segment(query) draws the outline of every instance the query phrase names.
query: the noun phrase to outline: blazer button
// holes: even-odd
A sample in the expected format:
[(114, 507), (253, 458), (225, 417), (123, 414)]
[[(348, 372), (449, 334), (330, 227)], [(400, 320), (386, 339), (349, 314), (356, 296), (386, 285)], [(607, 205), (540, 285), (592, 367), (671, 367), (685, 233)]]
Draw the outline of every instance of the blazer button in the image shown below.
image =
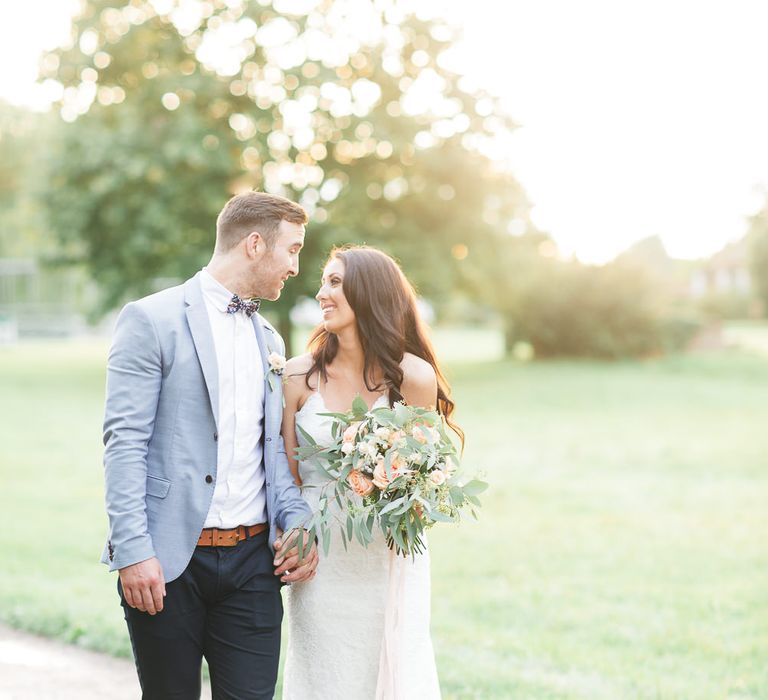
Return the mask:
[(268, 442), (269, 442), (273, 439), (271, 437), (267, 437), (266, 440)]
[(211, 475), (206, 475), (205, 480), (208, 484), (212, 483), (213, 479)]
[(218, 433), (216, 432), (214, 432), (213, 437), (214, 441), (218, 441)]

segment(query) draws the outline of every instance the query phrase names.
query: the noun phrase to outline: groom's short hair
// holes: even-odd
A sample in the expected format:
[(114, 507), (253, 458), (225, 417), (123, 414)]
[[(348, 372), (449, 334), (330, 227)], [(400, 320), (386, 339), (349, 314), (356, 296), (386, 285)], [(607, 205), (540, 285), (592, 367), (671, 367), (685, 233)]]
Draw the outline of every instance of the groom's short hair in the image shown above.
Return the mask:
[(273, 247), (277, 239), (277, 234), (280, 223), (283, 219), (296, 224), (306, 224), (308, 220), (306, 211), (299, 205), (281, 196), (259, 192), (249, 192), (233, 196), (220, 212), (216, 224), (216, 249), (222, 252), (226, 252), (234, 247), (245, 237), (256, 230), (266, 242), (268, 249)]

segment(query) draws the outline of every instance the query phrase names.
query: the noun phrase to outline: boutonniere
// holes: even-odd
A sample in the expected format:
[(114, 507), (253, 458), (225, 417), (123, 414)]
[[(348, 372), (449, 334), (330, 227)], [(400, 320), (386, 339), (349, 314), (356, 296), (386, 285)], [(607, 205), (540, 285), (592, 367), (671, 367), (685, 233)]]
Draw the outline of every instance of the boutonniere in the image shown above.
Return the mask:
[(273, 351), (268, 356), (269, 368), (265, 376), (265, 378), (269, 384), (270, 390), (274, 390), (273, 380), (275, 376), (282, 377), (286, 364), (286, 358), (278, 353)]

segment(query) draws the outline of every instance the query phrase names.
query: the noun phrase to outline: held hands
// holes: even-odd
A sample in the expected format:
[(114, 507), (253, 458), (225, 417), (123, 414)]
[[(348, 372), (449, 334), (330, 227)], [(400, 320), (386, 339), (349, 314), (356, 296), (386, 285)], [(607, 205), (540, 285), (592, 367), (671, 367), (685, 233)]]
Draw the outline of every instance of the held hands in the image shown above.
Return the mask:
[[(318, 563), (318, 555), (316, 545), (313, 541), (310, 547), (308, 532), (302, 529), (293, 529), (278, 538), (274, 543), (275, 555), (274, 564), (276, 568), (275, 575), (282, 576), (280, 580), (286, 583), (303, 582), (311, 580), (315, 576)], [(303, 559), (299, 559), (299, 545), (300, 537), (303, 544)]]
[(163, 610), (163, 599), (166, 594), (165, 583), (161, 565), (158, 559), (154, 557), (120, 569), (119, 574), (125, 600), (129, 606), (153, 615)]

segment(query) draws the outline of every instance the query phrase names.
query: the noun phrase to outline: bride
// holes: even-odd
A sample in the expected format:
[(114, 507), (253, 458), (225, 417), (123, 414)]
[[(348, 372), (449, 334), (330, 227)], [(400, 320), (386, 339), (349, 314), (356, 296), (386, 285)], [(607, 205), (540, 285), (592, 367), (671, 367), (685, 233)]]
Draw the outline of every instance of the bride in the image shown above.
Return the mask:
[[(345, 549), (335, 527), (329, 555), (321, 557), (314, 580), (293, 584), (287, 595), (289, 635), (284, 677), (283, 700), (299, 700), (349, 698), (357, 700), (430, 700), (441, 697), (430, 632), (430, 566), (428, 550), (414, 559), (395, 556), (388, 548), (381, 532), (367, 550), (354, 541)], [(297, 425), (321, 444), (331, 442), (331, 419), (322, 413), (348, 411), (357, 394), (372, 408), (403, 400), (412, 406), (436, 407), (461, 438), (463, 433), (449, 420), (455, 407), (418, 313), (414, 291), (396, 263), (383, 252), (363, 246), (334, 250), (324, 268), (318, 299), (324, 319), (309, 341), (309, 353), (289, 360), (285, 371), (283, 436), (293, 474), (311, 508), (316, 509), (323, 480), (312, 459), (297, 463), (293, 458), (295, 446), (307, 444)]]

